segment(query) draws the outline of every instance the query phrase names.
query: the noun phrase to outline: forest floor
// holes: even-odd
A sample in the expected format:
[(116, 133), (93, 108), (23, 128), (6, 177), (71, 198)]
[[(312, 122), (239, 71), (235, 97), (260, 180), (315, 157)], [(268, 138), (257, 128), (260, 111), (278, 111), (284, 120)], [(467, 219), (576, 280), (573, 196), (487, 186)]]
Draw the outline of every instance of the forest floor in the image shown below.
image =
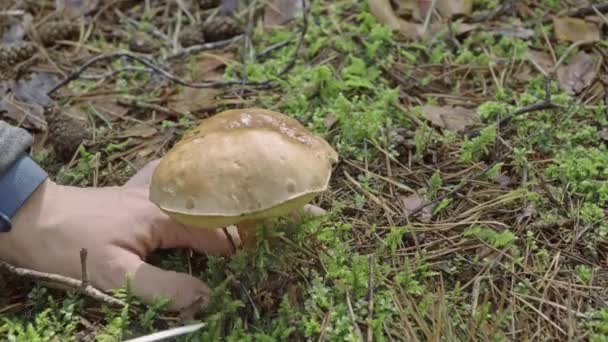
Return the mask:
[[(282, 219), (263, 231), (256, 252), (241, 251), (232, 257), (203, 256), (184, 250), (158, 251), (149, 262), (202, 278), (213, 290), (209, 308), (194, 320), (205, 324), (200, 330), (178, 340), (443, 341), (608, 341), (608, 80), (608, 2), (579, 0), (339, 1), (283, 1), (29, 1), (8, 0), (0, 3), (0, 117), (31, 132), (36, 137), (32, 153), (58, 183), (76, 186), (121, 185), (143, 165), (162, 156), (187, 131), (202, 119), (229, 108), (262, 107), (291, 115), (336, 147), (341, 159), (333, 173), (330, 190), (314, 201), (329, 214), (298, 224)], [(144, 305), (123, 292), (114, 293), (129, 305), (119, 309), (82, 296), (77, 290), (65, 291), (7, 274), (0, 286), (0, 339), (16, 341), (112, 341), (131, 338), (181, 325), (178, 314), (164, 309), (163, 304)]]

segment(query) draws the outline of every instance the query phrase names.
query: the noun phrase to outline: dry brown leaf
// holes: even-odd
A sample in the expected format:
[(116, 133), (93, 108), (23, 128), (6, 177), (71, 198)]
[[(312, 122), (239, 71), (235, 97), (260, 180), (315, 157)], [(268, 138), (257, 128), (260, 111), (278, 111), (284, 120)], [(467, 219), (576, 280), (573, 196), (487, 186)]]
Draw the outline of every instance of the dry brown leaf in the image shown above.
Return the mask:
[(40, 72), (42, 73), (32, 73), (29, 77), (12, 82), (5, 82), (0, 85), (0, 113), (5, 113), (6, 116), (24, 124), (26, 127), (46, 131), (47, 129), (47, 123), (44, 114), (44, 109), (49, 106), (54, 102), (51, 98), (47, 96), (47, 92), (57, 83), (58, 79), (55, 75)]
[(419, 11), (418, 0), (391, 0), (394, 10), (395, 14), (400, 17), (412, 17), (416, 19), (420, 20), (421, 18)]
[(597, 65), (594, 61), (593, 57), (581, 50), (566, 67), (563, 65), (558, 68), (557, 73), (558, 79), (561, 86), (568, 94), (574, 95), (579, 93), (591, 85), (597, 74), (598, 70)]
[(81, 17), (86, 14), (93, 10), (98, 4), (99, 0), (55, 0), (55, 6), (56, 12), (65, 18), (71, 18), (73, 19)]
[(556, 38), (561, 41), (578, 42), (582, 41), (593, 42), (600, 40), (600, 32), (598, 27), (595, 23), (589, 22), (583, 19), (570, 17), (554, 17), (553, 20), (554, 29)]
[(302, 12), (302, 0), (268, 0), (265, 6), (263, 22), (264, 20), (264, 26), (268, 28), (271, 27), (282, 25), (293, 19), (297, 16)]
[(473, 110), (461, 107), (443, 106), (435, 106), (427, 105), (422, 107), (422, 111), (427, 119), (437, 126), (456, 132), (462, 131), (467, 127), (480, 121), (479, 115)]
[(0, 43), (5, 44), (14, 44), (22, 41), (25, 36), (27, 31), (31, 25), (33, 17), (28, 13), (21, 16), (10, 16), (6, 15), (0, 16), (0, 25), (6, 27), (0, 39)]
[(437, 9), (441, 14), (443, 16), (447, 17), (451, 17), (459, 15), (470, 15), (473, 10), (473, 0), (438, 0), (436, 4)]
[[(407, 196), (400, 196), (401, 201), (406, 215), (410, 215), (413, 211), (418, 209), (420, 206), (428, 204), (429, 202), (420, 197), (418, 194), (414, 194)], [(419, 212), (420, 217), (420, 221), (426, 223), (430, 222), (434, 205), (428, 205)]]
[(32, 128), (37, 130), (46, 131), (48, 127), (44, 114), (44, 109), (40, 106), (35, 104), (31, 104), (14, 99), (12, 96), (6, 96), (0, 100), (0, 117), (5, 116), (14, 120), (26, 128)]
[(116, 135), (116, 138), (124, 139), (125, 138), (133, 137), (148, 138), (153, 136), (157, 134), (158, 130), (154, 127), (147, 124), (138, 124), (127, 129), (123, 131)]
[(389, 0), (368, 0), (368, 3), (370, 11), (379, 22), (395, 31), (399, 32), (405, 37), (411, 39), (417, 39), (422, 36), (423, 26), (419, 24), (408, 22), (398, 17), (395, 13), (391, 5)]
[(555, 65), (554, 61), (551, 56), (547, 53), (541, 51), (533, 50), (528, 50), (528, 56), (530, 60), (537, 68), (541, 69), (541, 72), (548, 74)]
[[(205, 108), (211, 107), (217, 103), (214, 100), (216, 96), (222, 93), (222, 89), (206, 88), (199, 89), (186, 87), (179, 93), (172, 97), (168, 105), (169, 108), (179, 113), (193, 113)], [(194, 76), (194, 81), (211, 80), (223, 80), (223, 72), (219, 69), (230, 62), (234, 56), (231, 52), (217, 55), (208, 55), (202, 58), (197, 65), (196, 72)]]
[(106, 99), (96, 99), (88, 102), (88, 103), (101, 113), (107, 114), (113, 118), (122, 118), (129, 112), (129, 108), (119, 105), (114, 99), (110, 99), (104, 98)]

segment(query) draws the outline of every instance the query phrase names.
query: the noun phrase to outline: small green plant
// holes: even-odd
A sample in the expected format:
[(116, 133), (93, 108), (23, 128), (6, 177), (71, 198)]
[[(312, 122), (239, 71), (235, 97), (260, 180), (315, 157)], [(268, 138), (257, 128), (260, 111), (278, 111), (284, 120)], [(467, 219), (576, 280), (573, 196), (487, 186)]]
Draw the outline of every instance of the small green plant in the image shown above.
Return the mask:
[(483, 240), (491, 245), (496, 248), (502, 248), (511, 245), (516, 239), (516, 237), (511, 231), (507, 230), (499, 233), (489, 227), (485, 226), (476, 225), (468, 228), (464, 231), (463, 235), (467, 238), (477, 238)]
[(471, 140), (465, 140), (461, 148), (461, 154), (460, 159), (462, 162), (479, 161), (483, 157), (489, 152), (489, 148), (494, 144), (496, 137), (496, 125), (491, 125), (484, 128), (480, 131), (480, 135), (476, 137)]

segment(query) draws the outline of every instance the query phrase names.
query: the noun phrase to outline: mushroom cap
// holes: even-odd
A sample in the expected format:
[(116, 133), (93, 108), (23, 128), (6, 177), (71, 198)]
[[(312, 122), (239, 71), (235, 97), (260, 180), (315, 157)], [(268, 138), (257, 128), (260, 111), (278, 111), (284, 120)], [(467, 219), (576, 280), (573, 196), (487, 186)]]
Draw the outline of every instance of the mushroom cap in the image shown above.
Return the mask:
[(150, 200), (175, 220), (189, 226), (205, 228), (214, 228), (232, 225), (245, 220), (255, 220), (284, 215), (303, 206), (319, 194), (327, 189), (333, 165), (338, 161), (338, 154), (325, 140), (309, 131), (295, 119), (281, 113), (258, 108), (228, 110), (201, 121), (199, 125), (184, 135), (161, 160), (154, 172), (150, 186)]

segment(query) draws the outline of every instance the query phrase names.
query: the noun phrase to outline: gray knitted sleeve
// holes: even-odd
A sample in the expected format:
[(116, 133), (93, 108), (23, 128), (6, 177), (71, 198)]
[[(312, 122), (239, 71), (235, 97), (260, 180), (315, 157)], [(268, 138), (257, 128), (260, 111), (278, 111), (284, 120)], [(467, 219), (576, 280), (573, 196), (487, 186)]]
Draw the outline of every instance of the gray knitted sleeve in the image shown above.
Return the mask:
[(32, 137), (26, 130), (12, 126), (5, 122), (0, 120), (0, 176), (16, 161), (18, 156), (29, 148), (33, 141)]

